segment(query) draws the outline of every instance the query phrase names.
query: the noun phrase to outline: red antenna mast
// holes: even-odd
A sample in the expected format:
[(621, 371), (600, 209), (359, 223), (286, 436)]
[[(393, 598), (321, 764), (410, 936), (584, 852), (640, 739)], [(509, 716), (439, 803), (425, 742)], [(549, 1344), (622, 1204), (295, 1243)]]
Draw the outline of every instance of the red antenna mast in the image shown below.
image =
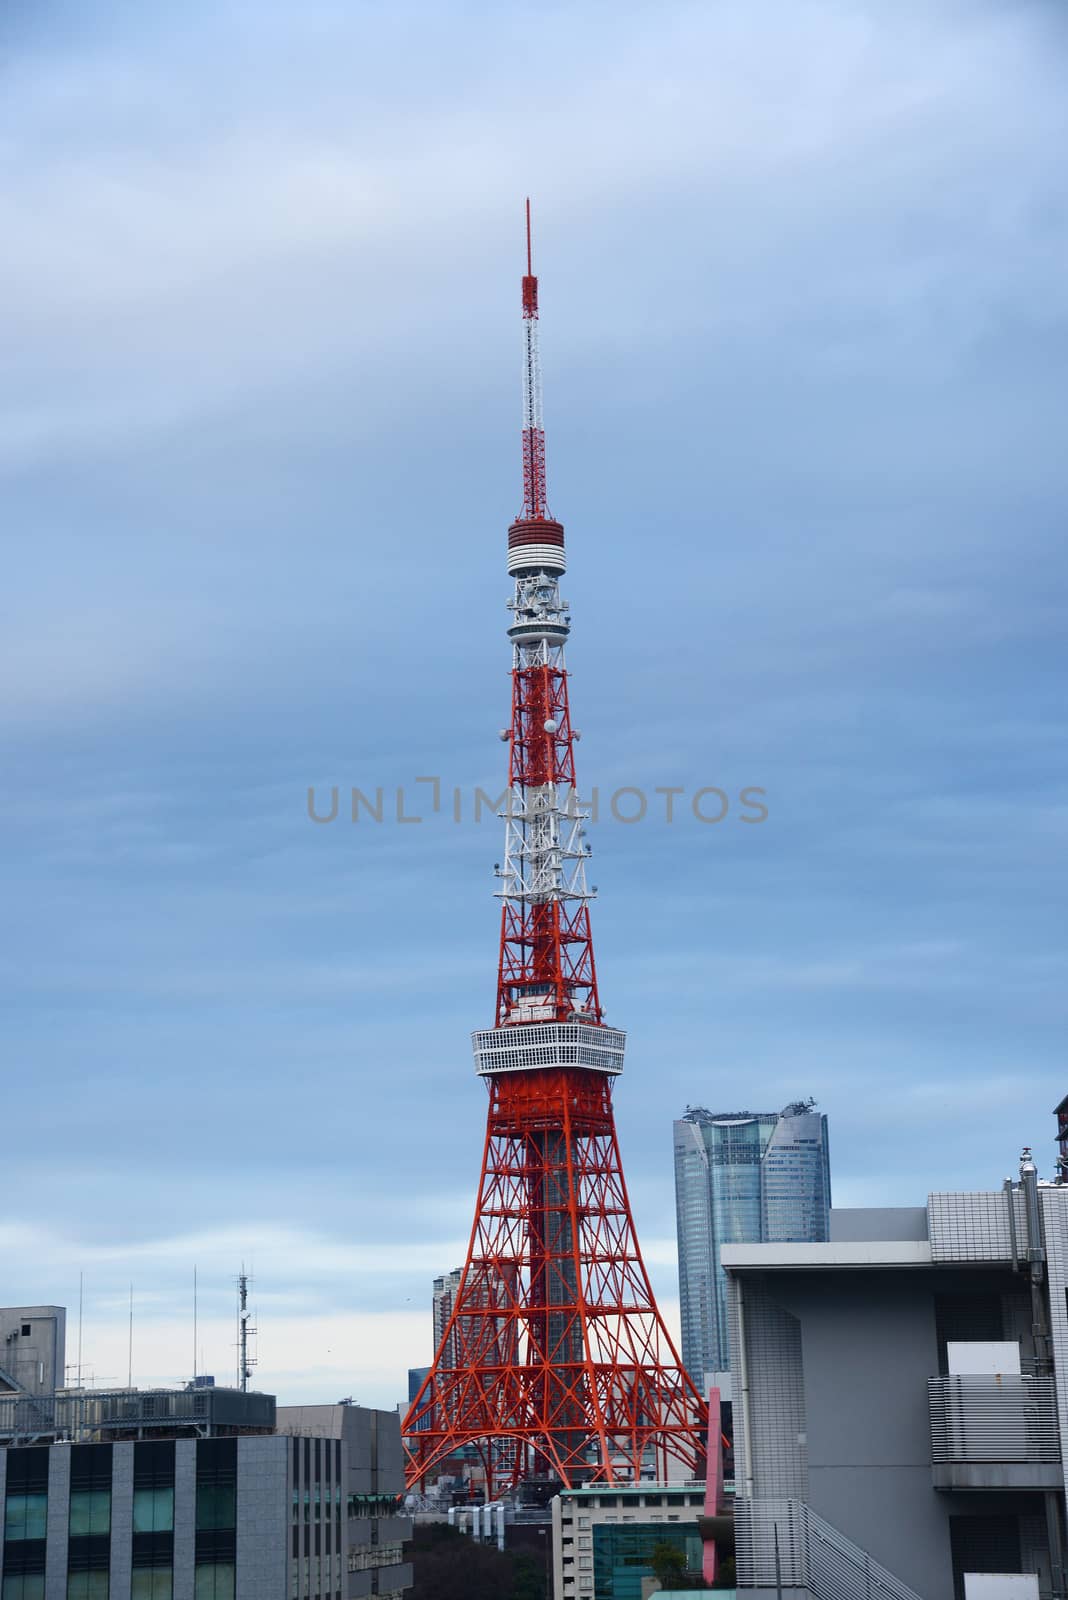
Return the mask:
[(475, 1452), (483, 1465), (487, 1498), (529, 1477), (565, 1484), (635, 1482), (650, 1468), (658, 1479), (702, 1470), (707, 1410), (685, 1373), (658, 1311), (635, 1234), (614, 1124), (611, 1086), (623, 1067), (625, 1033), (605, 1025), (598, 993), (587, 881), (586, 813), (578, 797), (564, 649), (570, 630), (569, 609), (558, 593), (565, 563), (563, 526), (547, 513), (537, 332), (538, 302), (527, 201), (527, 271), (522, 284), (524, 354), (523, 511), (508, 530), (508, 570), (514, 581), (509, 634), (513, 653), (511, 726), (501, 735), (509, 743), (509, 786), (504, 861), (498, 872), (502, 913), (495, 1026), (473, 1034), (476, 1071), (490, 1091), (489, 1117), (473, 1229), (458, 1291), (432, 1367), (405, 1420), (409, 1485), (422, 1484), (446, 1463)]
[(538, 281), (532, 270), (532, 238), (530, 202), (528, 197), (526, 204), (527, 272), (522, 281), (522, 296), (524, 339), (524, 392), (523, 471), (524, 500), (521, 518), (538, 521), (547, 517), (546, 500), (545, 445), (542, 411), (540, 363), (538, 344)]

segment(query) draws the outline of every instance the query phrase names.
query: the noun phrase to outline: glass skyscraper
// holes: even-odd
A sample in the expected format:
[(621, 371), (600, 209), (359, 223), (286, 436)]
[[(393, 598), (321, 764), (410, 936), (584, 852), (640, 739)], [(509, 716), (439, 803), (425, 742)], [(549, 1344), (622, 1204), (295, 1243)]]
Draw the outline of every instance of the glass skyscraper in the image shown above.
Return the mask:
[(722, 1243), (766, 1241), (819, 1242), (829, 1237), (830, 1183), (827, 1119), (810, 1101), (790, 1104), (780, 1113), (712, 1113), (702, 1108), (689, 1108), (683, 1118), (673, 1123), (683, 1362), (696, 1386), (704, 1393), (706, 1374), (729, 1367), (726, 1280), (718, 1254)]

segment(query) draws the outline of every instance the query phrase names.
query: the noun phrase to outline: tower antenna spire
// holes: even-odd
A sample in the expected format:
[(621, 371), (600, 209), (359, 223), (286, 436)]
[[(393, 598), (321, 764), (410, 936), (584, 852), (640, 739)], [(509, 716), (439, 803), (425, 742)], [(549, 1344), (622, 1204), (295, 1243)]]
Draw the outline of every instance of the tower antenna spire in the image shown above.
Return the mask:
[(527, 273), (522, 280), (522, 301), (524, 356), (524, 376), (523, 385), (524, 413), (522, 439), (523, 467), (523, 507), (520, 520), (541, 523), (549, 519), (546, 498), (546, 473), (545, 440), (542, 413), (541, 374), (538, 340), (538, 280), (532, 270), (532, 236), (530, 198), (526, 202)]

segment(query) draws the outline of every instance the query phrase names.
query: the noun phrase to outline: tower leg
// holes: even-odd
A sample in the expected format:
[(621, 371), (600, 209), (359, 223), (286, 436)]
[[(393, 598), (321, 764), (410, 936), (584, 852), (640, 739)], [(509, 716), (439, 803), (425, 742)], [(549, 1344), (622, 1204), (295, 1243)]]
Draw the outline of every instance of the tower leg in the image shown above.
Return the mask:
[(454, 1308), (430, 1373), (405, 1420), (410, 1482), (421, 1481), (439, 1464), (471, 1445), (480, 1447), (490, 1494), (525, 1475), (546, 1476), (572, 1487), (585, 1481), (636, 1481), (644, 1466), (662, 1477), (670, 1460), (685, 1473), (700, 1470), (705, 1409), (682, 1367), (659, 1315), (635, 1236), (614, 1127), (610, 1077), (575, 1069), (502, 1074), (493, 1081), (478, 1207)]

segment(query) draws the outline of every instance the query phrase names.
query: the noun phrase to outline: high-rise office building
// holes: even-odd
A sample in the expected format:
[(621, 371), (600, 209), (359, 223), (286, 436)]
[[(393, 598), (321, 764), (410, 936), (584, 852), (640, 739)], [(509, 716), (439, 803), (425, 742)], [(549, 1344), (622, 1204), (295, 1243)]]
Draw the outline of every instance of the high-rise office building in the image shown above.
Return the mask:
[(726, 1280), (718, 1256), (724, 1243), (825, 1241), (829, 1234), (830, 1186), (827, 1118), (814, 1110), (814, 1102), (789, 1104), (781, 1113), (714, 1113), (695, 1107), (674, 1124), (674, 1143), (683, 1361), (693, 1382), (704, 1391), (708, 1374), (725, 1370), (729, 1364)]
[(432, 1309), (433, 1331), (433, 1349), (439, 1347), (449, 1325), (462, 1275), (462, 1269), (456, 1268), (449, 1272), (433, 1279)]
[[(468, 1308), (477, 1308), (478, 1317), (464, 1316), (452, 1321), (464, 1272), (460, 1267), (433, 1279), (432, 1311), (434, 1348), (443, 1352), (456, 1365), (462, 1350), (470, 1347), (472, 1340), (478, 1340), (485, 1359), (496, 1368), (515, 1359), (515, 1331), (508, 1315), (509, 1302), (515, 1298), (515, 1272), (510, 1262), (491, 1268), (476, 1263), (470, 1267), (465, 1303)], [(412, 1427), (411, 1431), (428, 1431), (445, 1419), (425, 1409), (435, 1400), (434, 1387), (432, 1383), (424, 1397), (424, 1413)], [(409, 1369), (409, 1409), (433, 1369)], [(481, 1312), (500, 1307), (500, 1318), (487, 1318)], [(412, 1388), (413, 1377), (417, 1372), (422, 1373), (419, 1382)]]

